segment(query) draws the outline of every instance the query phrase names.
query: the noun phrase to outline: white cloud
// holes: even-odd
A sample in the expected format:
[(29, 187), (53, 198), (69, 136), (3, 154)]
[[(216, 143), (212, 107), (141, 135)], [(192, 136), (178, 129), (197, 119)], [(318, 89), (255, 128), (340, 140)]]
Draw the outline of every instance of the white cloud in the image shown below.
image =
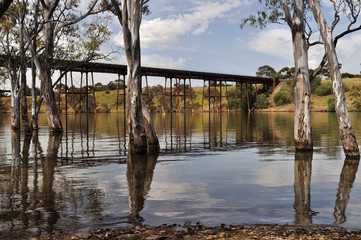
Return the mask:
[(142, 22), (141, 29), (141, 36), (142, 48), (163, 49), (173, 46), (179, 42), (179, 37), (183, 35), (197, 35), (205, 33), (209, 26), (209, 25), (214, 19), (226, 17), (229, 12), (235, 8), (242, 6), (245, 2), (237, 0), (223, 0), (219, 1), (194, 1), (195, 7), (190, 10), (190, 13), (169, 16), (165, 19), (158, 18)]
[(183, 67), (186, 61), (191, 60), (188, 58), (189, 59), (183, 58), (173, 59), (173, 58), (169, 56), (153, 55), (142, 55), (142, 64), (143, 66), (156, 67), (166, 68), (175, 69), (179, 69)]
[(337, 45), (336, 50), (338, 55), (339, 61), (342, 65), (342, 72), (359, 73), (361, 69), (360, 67), (361, 59), (360, 51), (361, 47), (361, 33), (356, 33), (358, 34), (352, 34), (348, 37), (345, 37), (339, 40), (339, 42)]
[(293, 60), (293, 51), (291, 35), (290, 31), (286, 29), (273, 29), (267, 30), (261, 32), (250, 42), (248, 46), (253, 50), (259, 52), (268, 54), (274, 56), (280, 57), (289, 60)]

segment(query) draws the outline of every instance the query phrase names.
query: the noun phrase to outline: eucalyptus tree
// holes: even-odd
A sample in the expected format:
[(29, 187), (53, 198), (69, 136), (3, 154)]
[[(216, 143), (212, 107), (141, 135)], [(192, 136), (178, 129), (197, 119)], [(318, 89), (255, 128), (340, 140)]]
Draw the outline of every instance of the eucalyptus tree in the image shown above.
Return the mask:
[(19, 34), (17, 27), (16, 29), (17, 20), (14, 16), (10, 14), (6, 14), (0, 21), (1, 25), (0, 37), (2, 38), (0, 51), (5, 58), (1, 59), (4, 64), (6, 71), (5, 77), (8, 77), (10, 80), (11, 94), (11, 120), (10, 124), (13, 129), (20, 129), (20, 84), (19, 63), (19, 40), (18, 42)]
[(294, 90), (295, 100), (294, 133), (295, 146), (296, 150), (313, 150), (313, 144), (311, 130), (310, 105), (311, 95), (311, 91), (309, 75), (308, 58), (308, 37), (306, 36), (304, 20), (305, 18), (305, 9), (304, 0), (297, 0), (291, 1), (283, 0), (279, 1), (273, 0), (259, 0), (260, 3), (266, 6), (266, 11), (259, 11), (257, 16), (252, 15), (242, 20), (241, 27), (243, 27), (248, 24), (262, 28), (266, 27), (269, 23), (287, 23), (292, 33), (293, 50), (295, 69), (295, 86)]
[(0, 0), (0, 18), (2, 17), (13, 1), (14, 0)]
[[(84, 14), (80, 14), (76, 11), (79, 6), (79, 0), (75, 0), (62, 2), (58, 0), (51, 1), (47, 0), (40, 0), (41, 5), (43, 35), (41, 40), (43, 43), (43, 49), (39, 54), (34, 49), (31, 44), (30, 46), (32, 54), (32, 59), (36, 68), (38, 78), (40, 78), (42, 95), (40, 102), (44, 99), (47, 118), (50, 131), (61, 132), (62, 130), (62, 126), (58, 112), (55, 96), (53, 89), (52, 78), (53, 61), (55, 54), (55, 48), (59, 41), (64, 40), (60, 37), (65, 33), (69, 32), (69, 29), (77, 23), (84, 19), (88, 16), (95, 13), (94, 10), (97, 0), (93, 1), (90, 5), (88, 11)], [(25, 35), (29, 44), (31, 43), (31, 38), (27, 32)]]
[(111, 10), (116, 14), (123, 30), (124, 46), (126, 54), (128, 65), (127, 104), (127, 118), (129, 130), (129, 142), (132, 146), (133, 152), (139, 153), (154, 152), (159, 152), (159, 142), (154, 129), (152, 120), (148, 109), (142, 96), (141, 67), (141, 59), (140, 36), (139, 31), (143, 13), (147, 13), (148, 9), (147, 4), (149, 0), (122, 0), (121, 4), (116, 0), (111, 0), (112, 6)]
[[(330, 0), (333, 4), (335, 12), (335, 19), (331, 26), (329, 26), (325, 17), (322, 11), (318, 0), (307, 0), (312, 10), (315, 19), (318, 25), (320, 33), (323, 43), (330, 72), (330, 76), (333, 86), (333, 91), (335, 98), (335, 107), (339, 129), (339, 133), (346, 157), (359, 157), (360, 155), (358, 146), (353, 128), (352, 128), (347, 106), (338, 58), (337, 57), (335, 41), (332, 32), (339, 20), (339, 12), (346, 12), (352, 18), (351, 27), (361, 12), (361, 1), (350, 1), (346, 0), (342, 1)], [(351, 29), (349, 24), (347, 31), (349, 33)], [(356, 29), (360, 29), (358, 26)]]

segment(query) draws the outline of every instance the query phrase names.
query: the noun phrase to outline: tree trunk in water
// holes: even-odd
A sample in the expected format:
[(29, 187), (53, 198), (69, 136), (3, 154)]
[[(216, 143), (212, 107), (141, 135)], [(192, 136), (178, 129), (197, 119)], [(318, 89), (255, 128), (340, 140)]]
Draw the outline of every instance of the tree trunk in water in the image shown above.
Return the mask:
[[(127, 115), (129, 130), (129, 135), (130, 143), (133, 147), (132, 148), (135, 153), (147, 153), (147, 136), (149, 137), (148, 142), (153, 145), (157, 142), (152, 122), (150, 118), (144, 119), (142, 101), (141, 67), (140, 40), (139, 32), (141, 20), (141, 1), (137, 0), (122, 0), (122, 22), (124, 42), (128, 65), (128, 70)], [(152, 134), (147, 134), (147, 133), (152, 132)], [(148, 129), (146, 134), (146, 127)], [(158, 150), (159, 148), (159, 142), (158, 144)]]
[[(32, 60), (31, 66), (32, 64), (32, 91), (31, 89), (32, 97), (31, 116), (31, 125), (33, 130), (38, 129), (38, 115), (39, 111), (37, 111), (37, 97), (35, 92), (36, 82), (36, 67), (33, 61)], [(39, 98), (39, 102), (41, 101)], [(40, 110), (40, 105), (39, 108)]]
[(310, 6), (312, 10), (314, 16), (319, 28), (325, 50), (325, 52), (330, 70), (330, 76), (332, 81), (333, 87), (333, 91), (335, 99), (335, 107), (337, 118), (340, 136), (344, 151), (346, 157), (359, 157), (360, 155), (358, 146), (353, 128), (352, 128), (345, 97), (341, 74), (331, 30), (328, 26), (325, 18), (322, 12), (319, 4), (317, 0), (308, 0)]
[(39, 77), (41, 81), (41, 88), (43, 92), (43, 95), (45, 106), (47, 118), (50, 131), (57, 132), (62, 132), (63, 128), (61, 122), (57, 109), (56, 100), (52, 85), (51, 72), (52, 62), (54, 46), (54, 28), (50, 14), (48, 9), (44, 9), (44, 13), (45, 25), (44, 23), (45, 31), (45, 47), (43, 55), (44, 60), (41, 63), (40, 75)]
[(147, 138), (147, 142), (150, 154), (151, 153), (157, 154), (160, 150), (159, 141), (156, 135), (155, 131), (151, 117), (148, 107), (143, 98), (142, 99), (142, 111), (144, 119), (145, 127)]
[(14, 70), (11, 76), (11, 127), (14, 129), (19, 129), (20, 127), (20, 89), (18, 77), (16, 71), (17, 70)]
[(25, 134), (27, 135), (31, 135), (31, 129), (28, 116), (28, 111), (26, 93), (26, 71), (27, 69), (26, 62), (25, 45), (23, 33), (24, 29), (23, 28), (23, 20), (21, 21), (20, 22), (20, 34), (19, 38), (20, 44), (20, 67), (21, 73), (20, 77), (21, 79), (20, 98), (21, 112), (22, 122)]
[(291, 28), (292, 32), (294, 55), (294, 61), (296, 73), (295, 80), (295, 90), (294, 94), (295, 98), (294, 131), (295, 146), (296, 150), (312, 150), (313, 146), (311, 128), (310, 105), (311, 90), (309, 76), (307, 45), (304, 33), (304, 5), (303, 0), (296, 0), (294, 7), (294, 16)]

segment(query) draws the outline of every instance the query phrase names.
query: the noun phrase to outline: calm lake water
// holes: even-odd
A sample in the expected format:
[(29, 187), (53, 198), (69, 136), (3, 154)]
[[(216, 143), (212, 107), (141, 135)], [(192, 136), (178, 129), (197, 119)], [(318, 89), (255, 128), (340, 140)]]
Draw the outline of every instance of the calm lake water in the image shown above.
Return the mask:
[[(127, 160), (127, 140), (124, 114), (93, 114), (61, 116), (65, 130), (62, 136), (49, 135), (45, 116), (40, 117), (40, 131), (31, 139), (10, 130), (10, 116), (0, 115), (0, 239), (51, 234), (84, 232), (99, 228), (116, 228), (132, 224), (146, 224), (150, 225), (196, 223), (209, 225), (253, 223), (272, 224), (337, 224), (349, 228), (361, 228), (361, 179), (358, 172), (358, 161), (346, 161), (338, 137), (335, 113), (312, 113), (313, 136), (315, 149), (313, 154), (295, 154), (293, 143), (293, 113), (222, 113), (152, 114), (161, 149), (159, 156), (131, 157)], [(361, 143), (361, 113), (351, 113), (352, 124)]]

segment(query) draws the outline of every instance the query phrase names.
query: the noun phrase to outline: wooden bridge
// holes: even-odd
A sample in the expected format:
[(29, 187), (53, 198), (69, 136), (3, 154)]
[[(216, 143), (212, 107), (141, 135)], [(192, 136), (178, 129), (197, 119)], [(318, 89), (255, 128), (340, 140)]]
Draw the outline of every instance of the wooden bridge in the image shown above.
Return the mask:
[[(166, 100), (170, 101), (170, 107), (169, 111), (182, 111), (193, 110), (193, 96), (192, 81), (203, 81), (202, 102), (202, 111), (216, 111), (229, 110), (229, 101), (228, 89), (229, 83), (235, 84), (234, 103), (237, 99), (247, 99), (248, 111), (252, 110), (250, 104), (251, 98), (252, 86), (256, 86), (254, 93), (256, 98), (259, 87), (274, 87), (279, 83), (278, 79), (229, 74), (215, 73), (172, 69), (145, 67), (141, 67), (141, 73), (145, 86), (142, 91), (149, 108), (150, 104), (148, 77), (156, 77), (164, 78), (163, 92), (162, 97), (163, 103), (162, 110), (165, 111)], [(54, 60), (54, 69), (61, 71), (61, 77), (53, 85), (54, 87), (59, 84), (66, 87), (59, 88), (58, 94), (58, 110), (62, 100), (61, 96), (65, 94), (65, 112), (68, 112), (68, 96), (70, 93), (72, 101), (71, 104), (73, 111), (77, 111), (74, 96), (79, 95), (79, 99), (86, 98), (86, 112), (96, 112), (96, 105), (94, 78), (94, 73), (100, 73), (117, 74), (118, 78), (117, 85), (116, 109), (118, 110), (120, 101), (122, 97), (123, 109), (125, 109), (126, 84), (127, 66), (114, 64), (70, 61)], [(74, 85), (73, 73), (80, 73), (80, 82), (77, 89)], [(89, 95), (92, 95), (94, 104), (92, 109), (89, 109)], [(190, 110), (186, 108), (186, 99), (191, 100)], [(206, 98), (208, 101), (208, 109), (205, 109), (204, 102)], [(223, 107), (222, 99), (226, 98), (226, 107)], [(237, 89), (241, 91), (241, 96), (237, 96)], [(173, 103), (176, 98), (176, 109)], [(10, 92), (7, 90), (1, 90), (0, 92)], [(183, 100), (183, 110), (180, 106)], [(81, 101), (78, 107), (81, 110)], [(221, 91), (223, 86), (226, 91)], [(71, 88), (67, 87), (69, 83)], [(211, 101), (213, 105), (211, 108)]]
[[(163, 100), (162, 110), (165, 111), (166, 100), (170, 101), (170, 111), (182, 111), (193, 110), (193, 96), (192, 81), (203, 81), (202, 108), (203, 111), (222, 111), (222, 99), (226, 97), (227, 110), (229, 110), (228, 82), (235, 84), (234, 102), (238, 98), (247, 99), (248, 109), (251, 112), (250, 103), (250, 93), (252, 90), (252, 85), (256, 86), (255, 96), (259, 87), (274, 87), (279, 83), (278, 79), (229, 74), (215, 73), (172, 69), (145, 67), (142, 67), (141, 73), (145, 86), (142, 91), (149, 108), (150, 108), (149, 90), (148, 77), (157, 77), (164, 78), (163, 92), (162, 96)], [(118, 74), (116, 108), (118, 110), (120, 97), (122, 101), (125, 110), (126, 82), (127, 66), (114, 64), (100, 63), (84, 63), (72, 61), (62, 61), (56, 63), (56, 69), (62, 71), (68, 71), (61, 80), (53, 85), (60, 83), (66, 86), (63, 90), (58, 92), (59, 96), (59, 105), (60, 107), (61, 94), (65, 94), (66, 103), (65, 109), (67, 112), (67, 95), (71, 93), (73, 108), (75, 111), (74, 95), (79, 94), (86, 97), (87, 106), (86, 110), (96, 112), (96, 104), (94, 104), (93, 109), (88, 109), (89, 81), (91, 79), (92, 93), (94, 101), (96, 103), (95, 96), (94, 73)], [(81, 73), (80, 82), (80, 91), (68, 90), (69, 76), (70, 75), (71, 86), (74, 86), (73, 76), (73, 72)], [(191, 100), (191, 105), (190, 109), (186, 109), (186, 99)], [(208, 99), (208, 110), (204, 109), (204, 100)], [(237, 89), (241, 89), (241, 96), (236, 96)], [(183, 101), (183, 110), (180, 106), (181, 101)], [(176, 109), (173, 102), (176, 97)], [(223, 95), (222, 87), (226, 88)], [(82, 93), (83, 86), (87, 88)], [(213, 107), (210, 106), (212, 101)], [(183, 87), (182, 91), (179, 87)], [(189, 85), (187, 86), (187, 80)]]

